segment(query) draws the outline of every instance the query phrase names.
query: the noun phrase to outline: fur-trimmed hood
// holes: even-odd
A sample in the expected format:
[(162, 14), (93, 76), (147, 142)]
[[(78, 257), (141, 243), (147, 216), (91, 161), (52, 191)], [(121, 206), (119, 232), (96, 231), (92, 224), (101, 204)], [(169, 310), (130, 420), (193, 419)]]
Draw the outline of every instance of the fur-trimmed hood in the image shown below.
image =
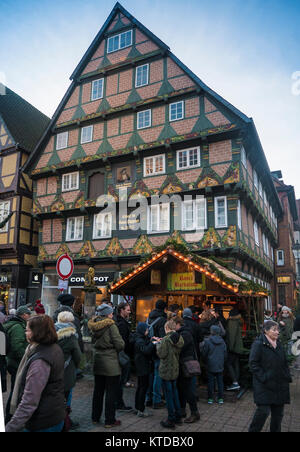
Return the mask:
[(67, 323), (65, 327), (61, 327), (56, 330), (58, 338), (59, 341), (63, 339), (68, 338), (74, 335), (75, 336), (77, 337), (77, 335), (75, 327)]
[(115, 324), (115, 321), (109, 318), (105, 318), (103, 319), (100, 317), (95, 317), (91, 319), (90, 319), (88, 323), (88, 328), (94, 333), (100, 332), (101, 331)]

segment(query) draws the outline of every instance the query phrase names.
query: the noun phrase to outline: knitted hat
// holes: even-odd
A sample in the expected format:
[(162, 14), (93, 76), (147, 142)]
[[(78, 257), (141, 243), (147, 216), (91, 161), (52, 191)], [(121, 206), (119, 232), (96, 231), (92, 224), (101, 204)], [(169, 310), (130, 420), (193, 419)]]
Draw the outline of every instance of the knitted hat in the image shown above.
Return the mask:
[(75, 298), (73, 295), (69, 294), (60, 294), (57, 299), (62, 305), (69, 306), (71, 307), (74, 304)]
[(36, 313), (37, 314), (45, 314), (45, 310), (43, 304), (41, 304), (40, 300), (37, 300), (36, 305), (34, 309), (34, 310)]
[(110, 306), (104, 303), (99, 306), (98, 306), (96, 310), (96, 314), (102, 317), (105, 317), (112, 313), (113, 313), (113, 308)]
[(139, 322), (137, 326), (137, 333), (142, 334), (140, 335), (145, 335), (146, 330), (150, 327), (146, 324), (148, 323), (140, 322)]
[(21, 316), (25, 314), (31, 315), (32, 312), (30, 310), (27, 306), (19, 306), (16, 312), (17, 317), (18, 316)]
[(193, 314), (190, 308), (186, 308), (183, 310), (183, 314), (182, 317), (185, 318), (192, 318), (193, 316)]
[(155, 307), (156, 305), (156, 309), (160, 310), (164, 310), (167, 306), (167, 303), (160, 299), (160, 300), (157, 301)]
[(282, 311), (285, 311), (292, 312), (290, 308), (286, 306), (283, 306), (282, 309)]
[(219, 335), (221, 334), (221, 330), (219, 326), (215, 325), (212, 325), (210, 328), (210, 333), (213, 335)]

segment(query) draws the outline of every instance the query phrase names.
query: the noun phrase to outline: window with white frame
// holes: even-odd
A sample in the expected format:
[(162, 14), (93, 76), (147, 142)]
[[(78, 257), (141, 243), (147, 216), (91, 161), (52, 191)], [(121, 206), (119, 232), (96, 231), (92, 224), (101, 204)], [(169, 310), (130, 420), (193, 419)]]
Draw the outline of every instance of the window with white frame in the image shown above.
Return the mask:
[(184, 101), (179, 101), (181, 102), (178, 102), (170, 104), (169, 109), (169, 120), (172, 121), (180, 120), (184, 118)]
[(146, 65), (138, 66), (136, 69), (136, 77), (135, 86), (137, 87), (141, 87), (149, 84), (149, 64), (144, 64)]
[[(0, 223), (4, 221), (10, 213), (10, 201), (3, 201), (5, 202), (0, 202)], [(0, 229), (0, 233), (3, 233), (8, 231), (8, 220), (5, 225)]]
[(108, 38), (107, 51), (107, 53), (110, 53), (123, 49), (132, 45), (132, 30), (127, 31), (114, 36)]
[(165, 203), (163, 204), (158, 204), (152, 205), (148, 207), (148, 233), (169, 232), (170, 228), (170, 203)]
[(241, 208), (241, 204), (240, 200), (238, 200), (237, 209), (237, 221), (239, 229), (242, 229), (242, 221)]
[(163, 174), (165, 173), (165, 154), (160, 154), (162, 155), (158, 155), (144, 158), (144, 174), (145, 178), (147, 176)]
[(57, 134), (56, 139), (56, 150), (58, 150), (65, 149), (68, 145), (68, 132), (65, 132)]
[(258, 188), (258, 178), (257, 173), (254, 169), (253, 174), (253, 178), (254, 186), (257, 190)]
[(241, 148), (241, 161), (245, 168), (247, 168), (247, 161), (246, 152), (243, 146)]
[(265, 234), (262, 235), (263, 245), (264, 252), (268, 257), (269, 255), (269, 242), (266, 236), (265, 235)]
[(91, 125), (89, 126), (83, 127), (81, 130), (81, 144), (87, 143), (92, 141), (93, 139), (93, 126)]
[(100, 213), (94, 216), (93, 238), (94, 239), (110, 238), (112, 235), (112, 216), (111, 212), (107, 212), (109, 213)]
[(277, 250), (277, 266), (284, 266), (285, 261), (284, 252), (283, 250)]
[(205, 197), (200, 199), (185, 201), (182, 204), (182, 231), (198, 230), (202, 230), (207, 228), (207, 212), (206, 201)]
[(260, 246), (258, 245), (260, 245), (259, 239), (259, 236), (258, 225), (256, 221), (255, 221), (253, 225), (254, 235), (254, 237), (256, 245)]
[(137, 118), (137, 128), (140, 129), (151, 127), (151, 109), (139, 112), (138, 111)]
[(259, 194), (262, 199), (263, 196), (263, 190), (261, 182), (259, 180)]
[(92, 101), (103, 98), (103, 91), (104, 83), (104, 79), (102, 78), (103, 79), (94, 80), (92, 83), (91, 95), (91, 99)]
[(228, 222), (227, 219), (227, 198), (223, 196), (221, 197), (216, 197), (215, 200), (215, 226), (216, 228), (227, 227)]
[(64, 174), (62, 177), (62, 192), (75, 190), (79, 189), (79, 172), (74, 172), (72, 173)]
[(186, 169), (197, 167), (199, 167), (201, 163), (200, 160), (200, 147), (197, 147), (193, 148), (177, 151), (177, 170)]
[(68, 218), (67, 222), (66, 241), (74, 241), (81, 240), (83, 239), (84, 221), (84, 217), (70, 217), (72, 218)]

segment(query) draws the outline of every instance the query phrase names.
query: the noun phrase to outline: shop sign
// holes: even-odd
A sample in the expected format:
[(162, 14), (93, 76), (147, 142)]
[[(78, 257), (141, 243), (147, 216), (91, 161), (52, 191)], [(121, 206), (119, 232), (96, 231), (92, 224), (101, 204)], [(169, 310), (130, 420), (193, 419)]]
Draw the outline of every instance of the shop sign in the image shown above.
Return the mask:
[(283, 276), (285, 277), (279, 277), (277, 278), (277, 282), (280, 284), (289, 284), (291, 282), (291, 278), (287, 276)]
[(6, 283), (10, 282), (10, 275), (6, 274), (0, 274), (0, 283)]
[(32, 284), (41, 284), (42, 280), (42, 274), (38, 272), (32, 272)]
[[(98, 286), (104, 286), (113, 281), (114, 279), (114, 273), (112, 272), (110, 273), (95, 273), (94, 281), (97, 287)], [(85, 275), (83, 274), (73, 274), (69, 279), (69, 286), (84, 286), (85, 279)]]
[(187, 273), (168, 273), (167, 284), (167, 291), (194, 291), (198, 290), (203, 291), (205, 290), (205, 277), (206, 276), (202, 275), (202, 283), (195, 283), (195, 276), (193, 272)]
[(161, 283), (161, 274), (160, 270), (152, 270), (151, 273), (151, 285), (160, 285)]

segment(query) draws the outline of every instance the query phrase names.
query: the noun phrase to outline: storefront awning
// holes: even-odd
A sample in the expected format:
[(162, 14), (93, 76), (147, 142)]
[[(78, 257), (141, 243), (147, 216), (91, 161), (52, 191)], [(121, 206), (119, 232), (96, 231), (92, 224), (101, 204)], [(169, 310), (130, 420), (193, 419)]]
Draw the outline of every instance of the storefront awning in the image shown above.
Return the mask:
[(144, 273), (149, 271), (154, 265), (160, 262), (163, 263), (166, 257), (170, 256), (187, 265), (191, 271), (202, 273), (207, 278), (213, 281), (222, 288), (237, 296), (267, 297), (268, 295), (264, 288), (241, 276), (212, 259), (201, 257), (193, 253), (185, 254), (170, 246), (146, 259), (122, 276), (109, 287), (112, 294), (126, 294), (126, 290), (130, 289), (132, 291), (136, 281), (140, 280)]

